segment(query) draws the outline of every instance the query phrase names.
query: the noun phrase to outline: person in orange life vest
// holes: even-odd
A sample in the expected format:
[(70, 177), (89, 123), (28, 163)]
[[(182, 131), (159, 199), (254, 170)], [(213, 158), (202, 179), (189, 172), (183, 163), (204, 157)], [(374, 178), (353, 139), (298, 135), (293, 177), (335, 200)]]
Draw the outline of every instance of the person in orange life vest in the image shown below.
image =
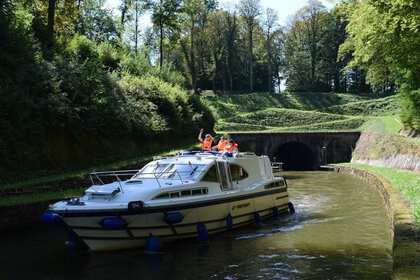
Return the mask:
[(235, 148), (237, 148), (238, 144), (236, 143), (232, 140), (230, 140), (226, 145), (224, 149), (225, 152), (229, 152), (230, 153), (234, 152)]
[(213, 143), (214, 139), (210, 134), (206, 134), (204, 139), (202, 138), (203, 128), (201, 128), (198, 136), (198, 140), (202, 143), (201, 145), (201, 149), (203, 150), (210, 151)]
[(223, 136), (221, 136), (219, 141), (217, 145), (213, 146), (211, 149), (217, 151), (224, 151), (224, 148), (228, 142), (228, 140)]

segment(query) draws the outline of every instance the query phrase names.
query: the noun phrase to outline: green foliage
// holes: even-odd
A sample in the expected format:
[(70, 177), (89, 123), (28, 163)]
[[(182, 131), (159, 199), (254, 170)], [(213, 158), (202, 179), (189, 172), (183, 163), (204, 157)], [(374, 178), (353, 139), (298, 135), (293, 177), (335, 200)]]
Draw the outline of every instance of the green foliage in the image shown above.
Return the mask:
[(400, 106), (397, 97), (396, 95), (366, 101), (362, 101), (352, 102), (340, 105), (336, 105), (323, 109), (324, 112), (328, 112), (337, 114), (348, 115), (361, 115), (366, 116), (370, 115), (375, 116), (383, 115), (396, 114), (400, 111)]
[(406, 90), (403, 88), (400, 94), (401, 104), (402, 102), (402, 108), (404, 108), (401, 113), (401, 118), (406, 125), (420, 132), (420, 89), (414, 90)]
[(359, 118), (361, 117), (357, 118), (350, 118), (343, 120), (333, 121), (327, 122), (317, 123), (310, 125), (306, 125), (293, 128), (296, 131), (306, 132), (307, 131), (332, 131), (336, 132), (341, 131), (359, 131), (361, 130), (361, 126), (366, 122), (365, 118)]
[(77, 21), (76, 28), (78, 33), (85, 36), (91, 40), (95, 42), (105, 42), (116, 41), (118, 36), (117, 32), (118, 26), (112, 12), (104, 8), (104, 0), (85, 0), (78, 2), (78, 12), (79, 16)]
[(152, 70), (152, 67), (149, 60), (148, 53), (142, 53), (139, 53), (138, 54), (133, 56), (132, 54), (128, 53), (124, 53), (122, 56), (120, 64), (121, 72), (124, 74), (129, 74), (136, 75), (140, 76), (146, 74)]
[(390, 134), (397, 135), (401, 130), (403, 128), (401, 122), (398, 117), (397, 115), (390, 115), (386, 116), (380, 116), (372, 118), (369, 119), (362, 128), (363, 131), (367, 131), (372, 132), (383, 134)]
[(365, 0), (351, 2), (347, 5), (351, 12), (347, 29), (349, 36), (340, 48), (341, 57), (351, 53), (353, 58), (348, 67), (359, 66), (367, 70), (367, 81), (379, 91), (383, 86), (387, 81), (399, 85), (401, 98), (406, 109), (402, 115), (402, 120), (406, 125), (418, 130), (420, 126), (418, 89), (420, 88), (420, 57), (418, 53), (420, 46), (420, 2), (416, 0), (391, 1), (387, 0)]
[(266, 109), (268, 110), (259, 111), (251, 113), (240, 115), (235, 115), (231, 117), (238, 123), (257, 123), (261, 125), (274, 127), (275, 126), (285, 127), (294, 126), (308, 125), (325, 122), (329, 122), (335, 120), (342, 120), (346, 117), (323, 113), (313, 112), (307, 112), (298, 110), (282, 109)]
[(108, 42), (103, 42), (98, 45), (98, 52), (101, 63), (105, 68), (108, 72), (117, 71), (121, 60), (120, 53), (117, 49), (112, 43)]
[(229, 132), (240, 131), (244, 132), (261, 131), (267, 131), (269, 128), (265, 126), (259, 125), (255, 125), (248, 123), (226, 122), (228, 121), (220, 121), (216, 123), (215, 129), (219, 132)]
[(179, 86), (183, 87), (186, 85), (186, 81), (184, 77), (181, 72), (177, 71), (173, 65), (173, 64), (170, 63), (166, 63), (162, 65), (162, 68), (153, 68), (150, 74), (154, 76), (158, 76), (164, 81), (173, 85), (174, 86)]
[[(214, 125), (214, 117), (198, 98), (189, 95), (179, 87), (174, 85), (183, 83), (182, 77), (170, 67), (166, 67), (162, 73), (154, 69), (143, 52), (135, 56), (126, 53), (123, 48), (108, 42), (97, 44), (87, 37), (82, 35), (56, 37), (53, 56), (49, 56), (49, 61), (44, 60), (39, 42), (32, 34), (30, 18), (23, 7), (21, 12), (11, 13), (0, 33), (0, 126), (3, 135), (0, 139), (0, 153), (2, 160), (0, 167), (0, 183), (8, 182), (41, 174), (47, 170), (63, 170), (86, 167), (118, 158), (142, 154), (178, 144), (174, 139), (187, 142), (196, 139), (198, 129), (203, 126), (210, 131)], [(169, 80), (171, 84), (164, 82), (159, 76)]]
[(159, 78), (151, 76), (145, 76), (141, 78), (130, 76), (125, 76), (119, 83), (123, 91), (127, 93), (127, 99), (133, 101), (128, 103), (130, 105), (131, 103), (136, 106), (131, 111), (137, 110), (136, 114), (131, 114), (132, 118), (141, 124), (146, 124), (147, 127), (154, 128), (155, 131), (165, 131), (165, 134), (171, 134), (182, 137), (197, 133), (191, 131), (191, 127), (199, 127), (202, 118), (197, 116), (195, 105), (191, 100), (187, 93), (179, 88), (167, 83), (162, 82)]

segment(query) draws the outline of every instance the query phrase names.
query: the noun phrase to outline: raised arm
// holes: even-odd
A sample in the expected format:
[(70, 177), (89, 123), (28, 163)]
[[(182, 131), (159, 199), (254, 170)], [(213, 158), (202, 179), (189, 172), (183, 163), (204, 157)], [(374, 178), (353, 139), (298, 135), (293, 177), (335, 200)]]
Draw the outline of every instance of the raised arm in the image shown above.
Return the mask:
[(203, 132), (203, 128), (201, 128), (198, 136), (198, 140), (201, 142), (203, 142), (202, 134)]

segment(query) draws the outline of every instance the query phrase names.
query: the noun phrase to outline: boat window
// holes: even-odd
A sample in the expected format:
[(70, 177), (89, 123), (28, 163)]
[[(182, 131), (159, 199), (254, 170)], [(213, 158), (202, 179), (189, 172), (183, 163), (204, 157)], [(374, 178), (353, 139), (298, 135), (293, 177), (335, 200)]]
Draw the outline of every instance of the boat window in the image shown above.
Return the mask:
[(164, 193), (162, 194), (161, 194), (154, 198), (155, 199), (165, 199), (170, 197), (169, 193)]
[(230, 167), (232, 179), (232, 181), (239, 181), (245, 179), (249, 176), (247, 172), (240, 166), (235, 164), (231, 164)]
[(205, 188), (201, 189), (195, 189), (191, 190), (191, 194), (194, 195), (196, 195), (207, 194), (208, 192), (209, 191)]
[(200, 188), (196, 189), (192, 189), (176, 191), (170, 192), (162, 193), (152, 199), (163, 199), (174, 198), (190, 196), (194, 196), (199, 195), (208, 194), (208, 189), (206, 188)]
[(274, 188), (281, 187), (285, 186), (285, 184), (284, 180), (280, 180), (282, 181), (273, 182), (269, 184), (265, 185), (265, 189), (269, 189)]
[(202, 180), (204, 181), (213, 182), (218, 182), (217, 178), (217, 174), (216, 165), (213, 165), (207, 172), (204, 176)]
[(171, 195), (170, 196), (171, 198), (178, 197), (180, 196), (179, 192), (173, 192), (169, 194)]
[(200, 164), (172, 164), (161, 174), (160, 178), (166, 178), (179, 179), (184, 181), (191, 180), (196, 180), (203, 170), (205, 166), (206, 165)]
[(159, 162), (152, 162), (154, 163), (150, 163), (145, 166), (136, 174), (132, 177), (132, 179), (139, 178), (157, 178), (164, 170), (168, 168), (169, 164), (159, 164)]
[(191, 195), (191, 190), (185, 190), (181, 191), (181, 196), (190, 195)]
[(175, 164), (170, 164), (169, 166), (165, 168), (166, 169), (157, 176), (160, 178), (164, 178), (168, 179), (173, 177), (176, 171)]
[(197, 178), (205, 168), (205, 164), (183, 164), (179, 163), (175, 164), (174, 163), (168, 164), (164, 164), (154, 163), (147, 165), (136, 174), (134, 175), (132, 179), (145, 178), (173, 179), (184, 180), (182, 181), (192, 180), (196, 180)]
[(219, 182), (222, 190), (228, 190), (232, 189), (232, 182), (231, 175), (228, 162), (224, 161), (216, 161), (217, 171)]

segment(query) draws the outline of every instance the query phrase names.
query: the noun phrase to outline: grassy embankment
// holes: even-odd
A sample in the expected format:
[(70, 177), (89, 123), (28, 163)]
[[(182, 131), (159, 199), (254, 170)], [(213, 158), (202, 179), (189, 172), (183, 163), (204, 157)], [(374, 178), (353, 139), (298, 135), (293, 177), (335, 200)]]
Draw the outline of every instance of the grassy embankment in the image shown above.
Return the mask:
[(300, 93), (262, 94), (254, 94), (243, 94), (219, 96), (210, 96), (206, 97), (206, 103), (213, 108), (218, 120), (215, 130), (223, 133), (243, 131), (286, 132), (339, 131), (360, 131), (363, 124), (381, 122), (384, 116), (397, 116), (398, 105), (395, 96), (338, 94), (328, 93)]

